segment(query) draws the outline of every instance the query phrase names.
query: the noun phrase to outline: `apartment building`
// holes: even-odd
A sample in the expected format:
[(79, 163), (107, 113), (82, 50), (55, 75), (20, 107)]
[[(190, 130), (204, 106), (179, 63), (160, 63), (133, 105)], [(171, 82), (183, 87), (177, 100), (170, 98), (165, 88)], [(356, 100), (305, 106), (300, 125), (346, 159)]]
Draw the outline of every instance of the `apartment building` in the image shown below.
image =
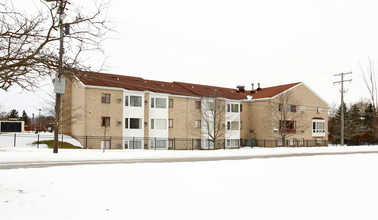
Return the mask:
[[(246, 90), (244, 86), (239, 86), (235, 89), (179, 82), (167, 82), (148, 80), (138, 77), (89, 72), (78, 72), (74, 80), (70, 81), (66, 84), (66, 93), (63, 98), (63, 132), (78, 138), (83, 145), (89, 148), (129, 149), (207, 149), (229, 147), (229, 148), (247, 145), (249, 140), (264, 140), (264, 146), (311, 146), (306, 140), (316, 140), (315, 144), (320, 144), (328, 140), (327, 130), (328, 116), (327, 112), (328, 104), (306, 85), (302, 83), (296, 83), (266, 88), (262, 88), (258, 85), (257, 89)], [(263, 144), (259, 141), (258, 146)]]

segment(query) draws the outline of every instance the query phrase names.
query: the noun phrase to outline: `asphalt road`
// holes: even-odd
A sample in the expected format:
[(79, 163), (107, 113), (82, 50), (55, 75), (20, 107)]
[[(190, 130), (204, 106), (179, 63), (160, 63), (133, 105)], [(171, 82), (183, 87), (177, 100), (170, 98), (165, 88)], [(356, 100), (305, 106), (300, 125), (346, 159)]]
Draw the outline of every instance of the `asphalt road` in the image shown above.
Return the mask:
[(25, 162), (0, 162), (0, 170), (10, 169), (33, 168), (42, 168), (58, 166), (86, 165), (111, 164), (120, 164), (143, 163), (165, 163), (188, 162), (199, 162), (210, 161), (233, 160), (263, 159), (276, 158), (297, 157), (308, 156), (331, 155), (340, 155), (363, 154), (378, 154), (378, 151), (356, 151), (352, 152), (341, 152), (307, 153), (279, 154), (280, 155), (259, 155), (237, 156), (228, 156), (206, 157), (197, 157), (175, 158), (155, 158), (133, 159), (102, 160), (92, 160), (70, 161), (47, 161)]

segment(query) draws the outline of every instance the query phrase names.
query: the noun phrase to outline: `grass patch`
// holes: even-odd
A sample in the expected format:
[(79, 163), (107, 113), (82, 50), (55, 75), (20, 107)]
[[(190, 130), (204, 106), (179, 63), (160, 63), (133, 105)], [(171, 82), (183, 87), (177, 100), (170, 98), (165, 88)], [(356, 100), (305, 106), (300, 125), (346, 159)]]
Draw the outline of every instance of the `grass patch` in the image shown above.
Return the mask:
[[(62, 142), (59, 141), (58, 148), (63, 149), (84, 149), (81, 147), (72, 145), (72, 144), (65, 142), (63, 142), (63, 146), (62, 147)], [(39, 144), (44, 144), (48, 145), (48, 148), (53, 148), (54, 142), (54, 140), (46, 140), (44, 141), (39, 141)], [(32, 145), (37, 145), (38, 143), (38, 141), (36, 141), (32, 143), (34, 144)]]

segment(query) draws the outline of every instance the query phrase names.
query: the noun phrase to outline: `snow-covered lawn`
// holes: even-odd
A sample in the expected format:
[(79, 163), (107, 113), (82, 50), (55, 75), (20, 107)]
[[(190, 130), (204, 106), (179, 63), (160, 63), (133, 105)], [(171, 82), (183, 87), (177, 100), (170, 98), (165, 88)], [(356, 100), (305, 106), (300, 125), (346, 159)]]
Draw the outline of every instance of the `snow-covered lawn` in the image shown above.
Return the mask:
[[(315, 156), (208, 162), (155, 163), (65, 166), (45, 168), (0, 170), (0, 220), (11, 220), (36, 219), (41, 220), (82, 219), (149, 219), (191, 219), (266, 219), (315, 220), (324, 219), (363, 220), (378, 219), (378, 154), (355, 154), (351, 155)], [(31, 147), (30, 141), (24, 141), (24, 145), (16, 147), (7, 145), (4, 136), (0, 136), (0, 163), (31, 161), (103, 160), (151, 158), (211, 157), (249, 155), (276, 155), (324, 152), (351, 152), (378, 151), (378, 146), (330, 147), (304, 148), (275, 148), (267, 149), (261, 148), (233, 150), (201, 151), (179, 151), (111, 150), (104, 153), (100, 150), (59, 150), (59, 154), (53, 154), (51, 149)]]
[[(53, 161), (98, 160), (136, 159), (161, 158), (175, 158), (208, 157), (239, 156), (251, 156), (296, 154), (334, 152), (353, 152), (374, 151), (378, 151), (378, 146), (355, 146), (341, 147), (337, 146), (323, 147), (273, 148), (248, 148), (220, 150), (194, 150), (196, 151), (184, 150), (180, 151), (166, 150), (106, 150), (105, 153), (101, 150), (92, 150), (80, 149), (76, 150), (68, 149), (59, 149), (59, 154), (53, 154), (51, 149), (49, 149), (42, 145), (38, 148), (31, 144), (36, 138), (35, 134), (22, 134), (23, 136), (17, 143), (17, 147), (13, 147), (13, 134), (0, 134), (0, 163), (13, 162)], [(64, 140), (73, 144), (73, 145), (80, 146), (79, 142), (68, 136), (64, 136)], [(54, 138), (50, 133), (41, 133), (39, 138), (46, 140)]]
[(260, 219), (275, 219), (305, 220), (333, 219), (354, 220), (359, 219), (368, 220), (378, 219), (378, 154), (358, 154), (354, 155), (320, 156), (260, 159), (229, 161), (184, 163), (159, 163), (104, 165), (93, 165), (26, 169), (0, 170), (0, 220), (36, 219), (40, 220), (81, 219), (173, 219)]

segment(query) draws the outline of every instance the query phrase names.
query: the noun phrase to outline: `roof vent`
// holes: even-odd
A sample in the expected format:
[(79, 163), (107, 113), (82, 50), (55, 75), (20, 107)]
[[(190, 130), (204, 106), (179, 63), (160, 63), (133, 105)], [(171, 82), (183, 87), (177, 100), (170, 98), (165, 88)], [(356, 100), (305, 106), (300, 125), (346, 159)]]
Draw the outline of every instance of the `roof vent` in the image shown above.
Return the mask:
[(260, 83), (258, 83), (258, 86), (257, 91), (263, 90), (260, 88)]
[(241, 85), (239, 85), (237, 86), (238, 92), (245, 92), (245, 86)]

